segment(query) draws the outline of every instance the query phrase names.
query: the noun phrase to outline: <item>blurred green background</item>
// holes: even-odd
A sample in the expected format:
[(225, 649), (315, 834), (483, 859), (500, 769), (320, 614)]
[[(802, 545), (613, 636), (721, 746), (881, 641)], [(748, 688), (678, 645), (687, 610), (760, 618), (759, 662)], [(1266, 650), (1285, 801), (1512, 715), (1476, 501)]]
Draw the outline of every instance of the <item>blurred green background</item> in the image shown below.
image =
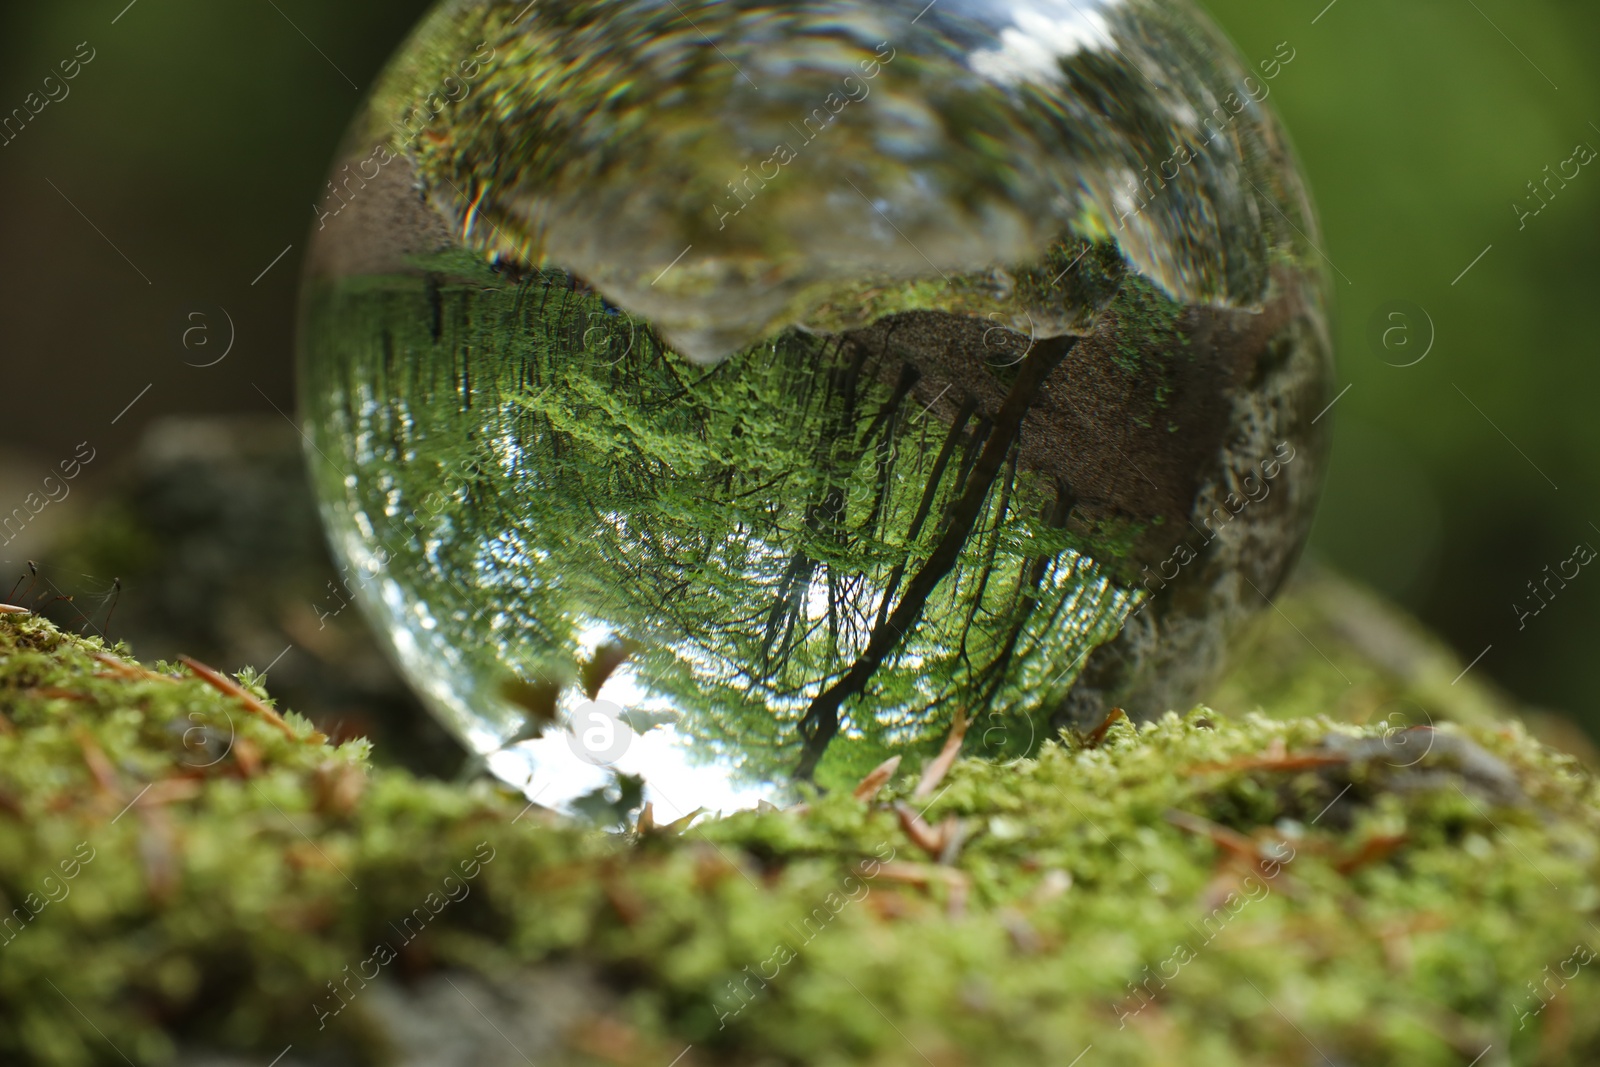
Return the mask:
[[(1600, 149), (1600, 6), (1572, 1), (1428, 0), (1382, 5), (1365, 0), (1212, 0), (1209, 7), (1253, 64), (1287, 42), (1295, 58), (1271, 84), (1321, 210), (1323, 248), (1335, 267), (1340, 384), (1332, 475), (1313, 537), (1313, 552), (1413, 609), (1481, 671), (1529, 702), (1567, 710), (1600, 734), (1600, 675), (1587, 656), (1600, 632), (1600, 575), (1584, 572), (1521, 628), (1513, 603), (1533, 604), (1526, 587), (1585, 541), (1600, 545), (1600, 426), (1593, 414), (1600, 372), (1590, 319), (1600, 284), (1600, 167), (1587, 166), (1522, 225), (1512, 204), (1535, 206), (1527, 187), (1587, 143)], [(7, 511), (85, 439), (96, 452), (69, 499), (51, 506), (0, 557), (13, 572), (51, 531), (82, 517), (81, 500), (115, 480), (143, 428), (160, 415), (290, 412), (293, 305), (297, 273), (325, 165), (363, 90), (427, 3), (288, 0), (97, 0), (8, 8), (0, 35), (0, 115), (20, 106), (62, 60), (94, 52), (69, 87), (0, 152), (0, 337), (6, 402), (0, 424), (0, 507)]]

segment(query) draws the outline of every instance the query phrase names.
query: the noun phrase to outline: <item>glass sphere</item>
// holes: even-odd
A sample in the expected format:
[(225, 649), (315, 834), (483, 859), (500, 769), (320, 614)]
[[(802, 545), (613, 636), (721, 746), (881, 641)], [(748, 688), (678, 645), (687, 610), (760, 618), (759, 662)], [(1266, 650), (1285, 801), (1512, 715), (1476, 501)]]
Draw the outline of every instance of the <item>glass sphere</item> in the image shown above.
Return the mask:
[(1331, 358), (1314, 216), (1282, 130), (1265, 102), (1293, 49), (1248, 63), (1184, 0), (852, 0), (777, 6), (747, 0), (448, 0), (433, 11), (388, 67), (347, 139), (318, 205), (302, 300), (300, 394), (314, 479), (332, 543), (357, 599), (438, 716), (500, 776), (555, 809), (641, 794), (664, 818), (793, 797), (797, 781), (846, 788), (891, 755), (931, 756), (958, 729), (965, 754), (1011, 760), (1120, 706), (1136, 719), (1187, 706), (1218, 668), (1229, 633), (1278, 588), (1305, 537), (1322, 477)]

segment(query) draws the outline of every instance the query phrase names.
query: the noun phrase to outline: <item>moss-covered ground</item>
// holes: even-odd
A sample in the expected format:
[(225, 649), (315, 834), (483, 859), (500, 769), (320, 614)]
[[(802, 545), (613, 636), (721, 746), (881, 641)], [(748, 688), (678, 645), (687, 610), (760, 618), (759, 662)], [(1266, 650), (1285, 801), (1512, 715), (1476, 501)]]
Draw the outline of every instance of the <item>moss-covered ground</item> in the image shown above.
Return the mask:
[(1575, 760), (1539, 746), (1518, 724), (1440, 724), (1436, 730), (1197, 712), (1048, 745), (1036, 759), (1003, 767), (963, 760), (917, 795), (924, 768), (900, 766), (880, 788), (818, 796), (807, 807), (614, 834), (570, 825), (485, 782), (454, 786), (368, 765), (363, 741), (331, 748), (306, 720), (270, 711), (248, 675), (241, 690), (186, 666), (145, 666), (26, 614), (0, 614), (0, 1062), (26, 1064), (165, 1063), (201, 1047), (233, 1050), (263, 1065), (291, 1045), (288, 1062), (414, 1063), (381, 1009), (442, 975), (462, 994), (575, 975), (546, 1044), (506, 1060), (653, 1067), (723, 1064), (887, 1065), (1584, 1064), (1600, 1061), (1594, 918), (1600, 905), (1600, 792)]

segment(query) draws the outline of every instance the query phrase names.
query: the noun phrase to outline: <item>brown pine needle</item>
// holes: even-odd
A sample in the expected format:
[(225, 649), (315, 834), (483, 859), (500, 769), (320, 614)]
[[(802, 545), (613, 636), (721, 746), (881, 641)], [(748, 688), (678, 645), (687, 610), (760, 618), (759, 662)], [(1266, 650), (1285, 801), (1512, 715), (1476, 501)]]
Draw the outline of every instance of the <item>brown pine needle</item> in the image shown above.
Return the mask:
[(949, 867), (899, 861), (892, 861), (879, 866), (875, 878), (890, 882), (914, 885), (925, 888), (933, 884), (942, 882), (949, 890), (948, 910), (951, 917), (958, 917), (964, 912), (971, 886), (971, 879), (965, 872)]
[(236, 737), (230, 752), (240, 775), (248, 780), (255, 777), (261, 772), (262, 760), (260, 748), (246, 737)]
[(295, 738), (292, 728), (269, 706), (249, 692), (236, 682), (217, 671), (187, 656), (179, 656), (180, 661), (195, 674), (212, 687), (240, 701), (246, 709), (267, 721), (291, 739)]
[(1221, 771), (1263, 770), (1276, 771), (1300, 771), (1347, 764), (1350, 758), (1346, 755), (1323, 753), (1304, 753), (1292, 755), (1255, 757), (1247, 757), (1227, 762), (1199, 764), (1189, 768), (1189, 773), (1203, 773)]
[(188, 777), (171, 777), (157, 780), (138, 798), (138, 807), (159, 806), (194, 799), (203, 792), (204, 782), (200, 779)]
[(1385, 859), (1409, 841), (1407, 835), (1380, 835), (1368, 839), (1350, 856), (1335, 864), (1335, 868), (1341, 875), (1348, 875), (1365, 866)]
[(627, 926), (634, 926), (648, 911), (647, 901), (638, 891), (615, 877), (608, 876), (602, 879), (602, 891), (619, 919)]
[(98, 787), (105, 793), (121, 794), (118, 776), (110, 760), (87, 730), (80, 727), (74, 731), (76, 740), (83, 753), (85, 762)]
[(942, 865), (953, 866), (958, 858), (969, 832), (968, 824), (953, 815), (949, 815), (941, 823), (938, 830), (943, 844), (937, 861)]
[(950, 884), (969, 881), (966, 873), (952, 868), (930, 864), (902, 861), (889, 861), (879, 865), (874, 877), (889, 882), (925, 886), (939, 882)]
[(165, 812), (158, 807), (148, 807), (141, 799), (136, 808), (140, 824), (139, 852), (147, 889), (157, 903), (164, 903), (172, 898), (178, 884), (177, 846), (172, 822)]
[(1121, 719), (1126, 717), (1125, 712), (1120, 708), (1113, 708), (1101, 723), (1089, 734), (1084, 743), (1084, 747), (1090, 749), (1097, 748), (1103, 741), (1114, 724)]
[(170, 683), (175, 682), (175, 678), (155, 672), (136, 664), (131, 664), (105, 652), (93, 652), (92, 658), (110, 669), (116, 676), (130, 680), (157, 680)]
[(1261, 858), (1254, 842), (1249, 838), (1231, 829), (1190, 813), (1176, 810), (1169, 810), (1166, 814), (1167, 821), (1182, 829), (1208, 838), (1229, 854), (1254, 866), (1260, 863)]
[(86, 694), (56, 686), (46, 686), (23, 690), (24, 695), (32, 697), (47, 699), (60, 699), (76, 701), (84, 701), (92, 699)]
[(950, 733), (939, 755), (927, 765), (921, 779), (912, 795), (912, 799), (923, 799), (934, 792), (957, 758), (968, 727), (968, 722), (964, 708), (958, 708)]
[(942, 832), (932, 827), (913, 809), (904, 803), (896, 803), (895, 808), (901, 827), (914, 844), (935, 859), (941, 855), (945, 843)]
[(866, 775), (853, 791), (854, 798), (864, 803), (870, 803), (881, 789), (892, 777), (898, 769), (902, 758), (899, 754), (884, 761)]

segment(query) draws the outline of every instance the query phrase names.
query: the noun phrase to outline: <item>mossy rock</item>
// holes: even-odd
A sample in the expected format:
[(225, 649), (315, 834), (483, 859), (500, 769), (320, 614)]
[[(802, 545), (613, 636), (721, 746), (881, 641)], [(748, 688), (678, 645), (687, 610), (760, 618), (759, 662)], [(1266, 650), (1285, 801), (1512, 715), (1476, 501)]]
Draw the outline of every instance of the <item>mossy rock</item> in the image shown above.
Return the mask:
[(259, 689), (160, 664), (148, 670), (30, 615), (0, 615), (0, 848), (0, 1061), (9, 1064), (357, 1064), (879, 1065), (1584, 1064), (1600, 1061), (1600, 1016), (1578, 1009), (1600, 990), (1594, 959), (1600, 792), (1576, 760), (1543, 747), (1514, 722), (1415, 728), (1196, 712), (1049, 745), (1035, 759), (1005, 766), (959, 760), (926, 796), (908, 766), (867, 799), (836, 791), (805, 806), (618, 834), (576, 826), (483, 781), (456, 786), (368, 765), (364, 741), (333, 747), (302, 718), (272, 713)]

